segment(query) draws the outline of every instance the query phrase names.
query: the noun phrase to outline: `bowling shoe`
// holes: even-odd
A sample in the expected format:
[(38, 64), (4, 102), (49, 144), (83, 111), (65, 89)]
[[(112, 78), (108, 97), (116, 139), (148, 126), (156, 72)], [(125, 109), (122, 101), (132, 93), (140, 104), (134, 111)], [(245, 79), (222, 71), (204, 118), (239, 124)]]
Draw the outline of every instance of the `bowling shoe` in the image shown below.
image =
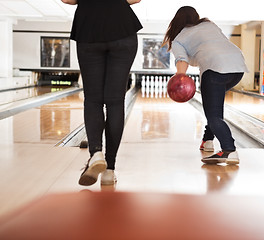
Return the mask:
[(88, 161), (80, 177), (79, 182), (80, 185), (88, 186), (94, 184), (97, 180), (98, 176), (100, 173), (105, 171), (107, 167), (107, 164), (104, 158), (104, 156), (102, 152), (96, 152)]
[(213, 140), (209, 140), (205, 141), (202, 141), (201, 145), (200, 146), (200, 150), (202, 150), (208, 152), (213, 152), (214, 150)]
[(101, 175), (101, 185), (112, 185), (116, 183), (117, 181), (116, 174), (115, 176), (114, 170), (108, 169), (104, 171)]
[(234, 164), (239, 164), (239, 158), (237, 152), (235, 151), (229, 152), (231, 151), (221, 151), (217, 153), (207, 157), (204, 157), (201, 161), (207, 164), (215, 164), (219, 163)]

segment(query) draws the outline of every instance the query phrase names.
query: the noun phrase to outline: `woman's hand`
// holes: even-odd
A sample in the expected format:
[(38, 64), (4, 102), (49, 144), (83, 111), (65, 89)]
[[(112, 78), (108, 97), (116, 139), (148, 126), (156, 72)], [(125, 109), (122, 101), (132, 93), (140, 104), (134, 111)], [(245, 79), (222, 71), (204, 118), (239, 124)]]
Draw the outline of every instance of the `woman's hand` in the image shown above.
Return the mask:
[(127, 1), (130, 5), (135, 4), (140, 2), (142, 0), (127, 0)]
[(74, 5), (78, 4), (78, 0), (60, 0), (64, 3), (67, 4)]

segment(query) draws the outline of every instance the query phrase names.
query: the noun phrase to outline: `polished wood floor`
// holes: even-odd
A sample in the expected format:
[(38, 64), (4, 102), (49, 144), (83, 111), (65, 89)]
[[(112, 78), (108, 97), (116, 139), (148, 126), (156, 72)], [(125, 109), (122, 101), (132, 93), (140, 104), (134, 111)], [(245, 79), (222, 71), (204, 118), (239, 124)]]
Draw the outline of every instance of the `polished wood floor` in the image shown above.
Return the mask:
[(18, 143), (35, 144), (39, 143), (44, 144), (48, 144), (52, 146), (83, 123), (83, 93), (77, 93), (77, 94), (62, 98), (58, 100), (20, 113), (8, 118), (3, 119), (0, 121), (1, 137), (1, 143), (8, 143), (12, 145)]
[[(198, 197), (203, 198), (198, 201), (212, 204), (209, 199), (217, 199), (211, 196), (218, 196), (219, 200), (228, 198), (227, 202), (234, 206), (233, 198), (237, 201), (242, 201), (238, 207), (252, 206), (252, 200), (259, 209), (259, 213), (263, 213), (263, 205), (259, 204), (259, 199), (263, 200), (264, 194), (264, 157), (264, 149), (258, 148), (244, 148), (238, 149), (241, 163), (235, 166), (217, 165), (205, 165), (199, 160), (205, 155), (199, 148), (205, 122), (204, 116), (188, 103), (176, 103), (167, 98), (144, 98), (139, 94), (127, 121), (117, 159), (116, 170), (118, 181), (116, 185), (104, 187), (100, 185), (100, 178), (94, 186), (84, 187), (78, 185), (78, 179), (82, 169), (88, 158), (88, 150), (75, 147), (54, 147), (55, 143), (67, 134), (83, 123), (82, 102), (84, 97), (81, 93), (26, 111), (0, 121), (1, 138), (0, 145), (1, 149), (0, 164), (0, 217), (11, 213), (35, 200), (55, 194), (77, 194), (83, 191), (94, 192), (93, 198), (97, 198), (97, 193), (103, 192), (112, 196), (112, 192), (132, 194), (132, 200), (138, 199), (140, 207), (145, 207), (145, 201), (149, 202), (149, 194), (164, 194), (174, 196), (167, 204), (172, 204), (178, 196), (187, 196), (188, 199), (183, 198), (182, 203)], [(65, 198), (63, 206), (69, 208), (71, 201)], [(221, 201), (217, 201), (215, 208), (221, 210)], [(219, 150), (219, 144), (215, 140), (215, 151)], [(131, 202), (125, 196), (126, 202), (131, 208)], [(154, 211), (154, 205), (150, 206), (149, 211)], [(164, 207), (165, 201), (158, 207)], [(115, 205), (113, 209), (117, 209), (119, 205)], [(263, 221), (263, 215), (259, 218)], [(232, 100), (236, 100), (233, 95)], [(40, 203), (40, 208), (44, 207)], [(209, 217), (210, 213), (205, 214)]]
[(242, 199), (238, 196), (204, 195), (187, 195), (152, 193), (118, 192), (92, 192), (86, 189), (80, 192), (48, 195), (31, 203), (10, 215), (0, 219), (0, 238), (8, 240), (48, 240), (55, 240), (59, 239), (70, 240), (94, 239), (103, 240), (107, 239), (114, 240), (168, 240), (173, 239), (200, 240), (253, 240), (263, 240), (263, 224), (264, 218), (263, 197), (247, 197)]
[(260, 97), (257, 97), (253, 95), (242, 94), (238, 92), (233, 91), (229, 91), (226, 96), (226, 104), (230, 105), (231, 106), (238, 110), (239, 110), (264, 122), (264, 96)]
[(52, 86), (35, 86), (33, 87), (29, 87), (14, 89), (0, 90), (0, 106), (3, 106), (7, 104), (17, 102), (19, 101), (28, 99), (44, 95), (44, 94), (58, 92), (68, 88), (70, 87), (60, 86), (56, 87)]

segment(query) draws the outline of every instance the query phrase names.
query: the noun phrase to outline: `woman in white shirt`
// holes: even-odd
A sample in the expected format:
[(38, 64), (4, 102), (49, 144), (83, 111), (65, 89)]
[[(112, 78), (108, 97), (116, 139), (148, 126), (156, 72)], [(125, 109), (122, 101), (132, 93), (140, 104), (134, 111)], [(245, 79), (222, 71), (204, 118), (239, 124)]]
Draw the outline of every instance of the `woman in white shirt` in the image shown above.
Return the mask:
[(179, 9), (169, 25), (168, 29), (164, 38), (163, 45), (168, 45), (168, 50), (172, 50), (175, 58), (177, 73), (186, 73), (188, 66), (198, 66), (200, 70), (201, 80), (201, 92), (204, 112), (207, 119), (207, 124), (200, 149), (206, 151), (214, 151), (213, 142), (214, 136), (219, 140), (222, 150), (218, 153), (202, 159), (204, 163), (214, 164), (219, 163), (238, 164), (239, 160), (233, 138), (230, 129), (223, 118), (225, 93), (239, 82), (243, 76), (244, 72), (248, 72), (241, 50), (227, 39), (218, 26), (206, 18), (200, 18), (196, 10), (192, 7), (188, 6), (184, 6)]

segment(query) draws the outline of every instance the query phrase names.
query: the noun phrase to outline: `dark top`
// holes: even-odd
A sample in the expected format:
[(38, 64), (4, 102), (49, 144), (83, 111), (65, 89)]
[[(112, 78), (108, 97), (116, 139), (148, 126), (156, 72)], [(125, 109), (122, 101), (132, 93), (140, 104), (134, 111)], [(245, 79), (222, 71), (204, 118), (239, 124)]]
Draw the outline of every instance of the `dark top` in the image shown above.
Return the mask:
[(126, 0), (78, 0), (78, 5), (75, 14), (72, 27), (71, 35), (71, 39), (72, 39), (78, 42), (105, 42), (112, 41), (124, 38), (134, 34), (143, 27), (142, 26), (129, 4)]

